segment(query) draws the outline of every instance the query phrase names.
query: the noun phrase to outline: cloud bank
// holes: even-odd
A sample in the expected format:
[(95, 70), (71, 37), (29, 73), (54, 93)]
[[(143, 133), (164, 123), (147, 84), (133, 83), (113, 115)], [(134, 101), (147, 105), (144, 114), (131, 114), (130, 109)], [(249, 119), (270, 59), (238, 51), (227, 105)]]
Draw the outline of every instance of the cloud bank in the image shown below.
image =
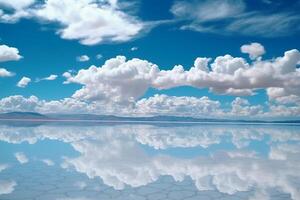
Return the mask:
[[(65, 84), (78, 84), (82, 87), (75, 91), (71, 97), (50, 101), (40, 100), (36, 96), (26, 97), (18, 95), (3, 98), (0, 100), (1, 112), (14, 111), (33, 111), (46, 113), (50, 112), (73, 113), (93, 113), (127, 115), (178, 115), (200, 117), (233, 117), (300, 117), (300, 95), (299, 91), (300, 83), (300, 71), (298, 66), (300, 61), (300, 52), (296, 49), (286, 51), (282, 56), (271, 59), (264, 60), (260, 57), (265, 53), (264, 47), (257, 42), (241, 46), (241, 51), (248, 54), (252, 60), (248, 62), (245, 58), (228, 55), (219, 56), (215, 58), (197, 57), (193, 66), (189, 68), (178, 65), (169, 70), (161, 70), (159, 66), (147, 60), (135, 58), (129, 60), (124, 56), (119, 56), (106, 60), (104, 64), (98, 67), (93, 65), (87, 68), (77, 71), (68, 71), (63, 74)], [(187, 86), (202, 89), (208, 88), (210, 92), (219, 95), (231, 95), (237, 97), (226, 105), (218, 100), (214, 100), (205, 96), (201, 97), (181, 96), (155, 95), (145, 98), (144, 96), (148, 90), (152, 88), (159, 90), (175, 88), (182, 86)], [(260, 90), (265, 90), (269, 100), (267, 104), (253, 105), (243, 96), (253, 96)], [(17, 87), (26, 87), (31, 81), (29, 77), (24, 77), (18, 82)], [(51, 75), (38, 80), (55, 80), (58, 75)], [(3, 71), (4, 76), (10, 75), (9, 72)]]

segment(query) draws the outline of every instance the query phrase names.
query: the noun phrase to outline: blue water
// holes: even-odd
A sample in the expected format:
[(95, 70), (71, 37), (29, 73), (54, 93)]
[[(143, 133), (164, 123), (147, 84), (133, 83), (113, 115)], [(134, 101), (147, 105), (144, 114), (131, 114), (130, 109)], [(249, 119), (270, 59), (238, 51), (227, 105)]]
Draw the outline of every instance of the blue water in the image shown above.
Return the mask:
[(300, 199), (300, 126), (292, 125), (257, 125), (201, 124), (107, 124), (57, 124), (53, 123), (43, 124), (29, 123), (5, 124), (1, 123), (0, 128), (0, 199), (60, 200), (129, 199), (153, 200), (178, 199), (246, 199), (253, 200), (276, 199)]

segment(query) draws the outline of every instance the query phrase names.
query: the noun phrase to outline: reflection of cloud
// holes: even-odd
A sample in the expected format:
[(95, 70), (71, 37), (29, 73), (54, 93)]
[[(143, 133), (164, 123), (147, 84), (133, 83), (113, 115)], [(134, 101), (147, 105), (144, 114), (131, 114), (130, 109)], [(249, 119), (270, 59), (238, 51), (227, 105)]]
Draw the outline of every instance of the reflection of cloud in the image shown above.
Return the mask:
[(24, 164), (28, 162), (29, 161), (26, 155), (22, 152), (18, 152), (14, 154), (17, 160), (22, 164)]
[(74, 183), (74, 186), (78, 187), (80, 189), (84, 189), (87, 185), (85, 182), (81, 181), (78, 181)]
[(128, 138), (108, 137), (102, 140), (92, 141), (79, 141), (72, 144), (75, 149), (82, 154), (79, 157), (66, 159), (69, 167), (73, 167), (79, 172), (84, 173), (90, 178), (100, 177), (104, 183), (117, 189), (122, 189), (127, 185), (134, 187), (142, 186), (155, 181), (161, 176), (166, 175), (171, 175), (176, 181), (181, 181), (186, 177), (190, 177), (195, 183), (196, 187), (200, 190), (207, 190), (216, 189), (221, 192), (229, 194), (234, 194), (240, 191), (248, 191), (254, 187), (260, 189), (265, 192), (269, 189), (278, 189), (283, 192), (291, 194), (293, 199), (300, 199), (299, 191), (300, 177), (299, 173), (300, 168), (299, 163), (299, 153), (297, 158), (283, 161), (273, 160), (267, 160), (264, 158), (257, 158), (241, 153), (236, 156), (229, 156), (225, 153), (221, 156), (200, 157), (191, 159), (180, 159), (168, 156), (149, 156), (141, 149), (139, 145)]
[(55, 200), (91, 200), (89, 198), (81, 197), (77, 197), (73, 198), (69, 197), (65, 197), (63, 198), (59, 198)]
[[(90, 178), (100, 177), (104, 183), (117, 189), (122, 189), (126, 186), (138, 187), (157, 181), (161, 176), (170, 175), (177, 181), (181, 181), (187, 177), (191, 178), (199, 190), (217, 190), (223, 193), (232, 194), (241, 191), (249, 191), (255, 189), (254, 198), (262, 197), (267, 198), (270, 190), (274, 189), (284, 193), (288, 193), (295, 200), (300, 198), (299, 190), (300, 180), (300, 145), (300, 133), (294, 126), (258, 126), (252, 125), (242, 126), (228, 125), (224, 126), (214, 125), (163, 127), (148, 125), (117, 125), (115, 126), (86, 126), (82, 127), (74, 126), (64, 126), (64, 128), (52, 126), (45, 126), (24, 128), (20, 127), (2, 127), (0, 133), (0, 140), (13, 143), (29, 142), (34, 143), (39, 140), (50, 139), (70, 143), (75, 150), (81, 154), (76, 158), (65, 158), (63, 168), (73, 168), (77, 171), (85, 174)], [(148, 155), (140, 145), (143, 144), (158, 150), (179, 147), (183, 148), (199, 146), (209, 151), (212, 144), (222, 146), (223, 142), (232, 144), (237, 148), (229, 151), (209, 152), (209, 156), (184, 159), (166, 155)], [(254, 148), (250, 145), (254, 141), (258, 141), (266, 146), (270, 146), (269, 158), (259, 153), (260, 149)], [(284, 160), (273, 155), (275, 150), (284, 155)]]
[(289, 158), (297, 158), (300, 154), (300, 143), (292, 144), (285, 143), (283, 144), (279, 144), (271, 147), (269, 154), (269, 158), (271, 159), (278, 160), (286, 160)]
[(299, 132), (295, 127), (289, 126), (261, 126), (249, 125), (245, 126), (227, 125), (225, 129), (222, 125), (202, 125), (186, 126), (178, 126), (162, 127), (150, 125), (127, 125), (105, 126), (83, 126), (79, 128), (72, 126), (64, 126), (64, 128), (57, 126), (22, 127), (14, 127), (2, 126), (0, 132), (0, 140), (3, 141), (16, 144), (26, 142), (33, 144), (40, 140), (48, 139), (71, 143), (85, 139), (93, 139), (98, 140), (104, 137), (103, 135), (97, 133), (113, 134), (117, 133), (126, 137), (130, 137), (142, 144), (147, 145), (156, 149), (165, 149), (177, 147), (195, 147), (200, 146), (204, 148), (207, 148), (214, 144), (218, 144), (226, 138), (238, 148), (246, 148), (251, 141), (261, 141), (268, 137), (271, 142), (279, 142), (296, 141), (300, 142), (300, 136)]
[(17, 184), (15, 181), (11, 180), (0, 180), (0, 195), (3, 194), (8, 194), (14, 191), (14, 189)]
[(9, 166), (6, 164), (0, 164), (0, 172), (8, 168)]
[(55, 164), (52, 160), (48, 159), (42, 159), (41, 161), (44, 163), (49, 166), (53, 166)]

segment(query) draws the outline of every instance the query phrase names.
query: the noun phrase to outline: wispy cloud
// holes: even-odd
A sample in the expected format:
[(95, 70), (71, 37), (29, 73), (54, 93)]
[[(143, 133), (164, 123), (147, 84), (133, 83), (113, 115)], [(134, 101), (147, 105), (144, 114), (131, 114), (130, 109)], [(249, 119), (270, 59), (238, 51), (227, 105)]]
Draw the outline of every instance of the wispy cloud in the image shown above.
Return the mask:
[(300, 31), (300, 17), (299, 13), (292, 10), (277, 11), (272, 12), (272, 10), (249, 10), (245, 1), (241, 0), (227, 0), (223, 1), (219, 0), (212, 0), (210, 1), (188, 1), (186, 2), (178, 1), (172, 6), (171, 11), (178, 20), (185, 21), (185, 24), (181, 26), (181, 29), (187, 29), (202, 32), (208, 32), (220, 34), (232, 34), (255, 35), (265, 37), (274, 37), (288, 35), (296, 33)]
[(47, 77), (42, 78), (38, 78), (37, 77), (36, 82), (45, 81), (52, 81), (57, 79), (58, 75), (52, 74)]

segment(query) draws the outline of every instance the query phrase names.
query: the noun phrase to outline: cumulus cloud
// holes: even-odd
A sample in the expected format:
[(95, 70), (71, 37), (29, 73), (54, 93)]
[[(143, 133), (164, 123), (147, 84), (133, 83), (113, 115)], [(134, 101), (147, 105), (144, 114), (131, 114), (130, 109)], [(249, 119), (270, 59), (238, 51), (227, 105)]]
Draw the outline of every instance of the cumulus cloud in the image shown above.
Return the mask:
[(252, 44), (242, 45), (241, 48), (241, 52), (243, 53), (247, 53), (252, 60), (253, 58), (253, 60), (258, 58), (264, 54), (265, 54), (265, 51), (264, 46), (263, 46), (259, 43), (250, 43)]
[(263, 106), (259, 105), (250, 105), (249, 101), (245, 99), (243, 99), (239, 97), (237, 97), (231, 104), (232, 108), (231, 112), (233, 115), (240, 116), (256, 116), (263, 113)]
[(13, 192), (15, 188), (15, 187), (17, 184), (15, 181), (11, 180), (0, 180), (0, 195), (5, 194), (9, 194)]
[(19, 55), (19, 51), (18, 49), (14, 47), (10, 47), (6, 45), (0, 45), (0, 62), (11, 61), (15, 61), (21, 59), (22, 57), (23, 56)]
[[(108, 114), (129, 115), (136, 114), (143, 115), (166, 114), (198, 116), (207, 116), (214, 113), (216, 117), (242, 116), (246, 117), (257, 116), (265, 117), (280, 116), (300, 116), (299, 108), (300, 98), (299, 88), (300, 84), (300, 72), (297, 66), (300, 61), (300, 52), (294, 49), (285, 52), (283, 56), (268, 60), (258, 59), (248, 62), (243, 58), (229, 55), (219, 56), (215, 58), (197, 57), (194, 62), (194, 66), (187, 69), (180, 65), (175, 66), (169, 70), (161, 70), (156, 64), (136, 58), (128, 60), (123, 56), (119, 56), (106, 60), (104, 64), (98, 67), (93, 65), (86, 69), (65, 72), (62, 76), (66, 77), (65, 84), (75, 83), (81, 85), (80, 89), (76, 90), (70, 98), (51, 101), (40, 100), (35, 97), (30, 97), (31, 107), (21, 105), (27, 104), (28, 99), (21, 96), (13, 96), (1, 99), (1, 103), (6, 106), (1, 110), (8, 110), (14, 107), (18, 110), (31, 108), (36, 111), (43, 112), (82, 112), (95, 113), (99, 112)], [(221, 102), (212, 100), (206, 97), (175, 97), (163, 95), (156, 95), (152, 97), (142, 98), (148, 89), (153, 88), (160, 90), (174, 88), (180, 86), (188, 86), (201, 89), (208, 88), (210, 92), (223, 95), (231, 95), (240, 96), (255, 95), (258, 90), (262, 89), (266, 90), (269, 100), (268, 105), (251, 105), (247, 100), (240, 97), (231, 102), (231, 107), (220, 108)], [(31, 81), (24, 77), (18, 85), (24, 87)], [(56, 78), (56, 74), (45, 78), (46, 81)], [(256, 56), (262, 54), (256, 52)], [(15, 103), (7, 103), (11, 101)]]
[(79, 62), (85, 62), (90, 60), (89, 56), (85, 55), (80, 55), (82, 56), (79, 56), (75, 59)]
[(22, 77), (22, 78), (17, 84), (18, 87), (25, 88), (31, 81), (31, 79), (27, 77)]
[(14, 73), (6, 70), (5, 68), (0, 68), (0, 77), (9, 77), (14, 76)]
[(12, 9), (12, 12), (3, 12), (0, 16), (0, 21), (8, 23), (14, 23), (23, 18), (31, 18), (43, 21), (55, 23), (59, 23), (59, 28), (57, 32), (63, 39), (75, 40), (79, 40), (81, 44), (88, 45), (93, 45), (105, 42), (122, 42), (127, 41), (139, 35), (146, 28), (146, 24), (135, 17), (126, 12), (131, 4), (122, 4), (117, 1), (106, 0), (102, 1), (88, 0), (57, 0), (37, 1), (33, 0), (11, 1), (0, 0), (0, 6)]
[[(300, 95), (298, 91), (300, 73), (296, 66), (300, 59), (300, 54), (298, 50), (294, 49), (285, 52), (283, 57), (278, 57), (273, 60), (259, 60), (252, 63), (247, 63), (245, 59), (229, 55), (219, 56), (212, 62), (210, 58), (197, 58), (193, 66), (188, 70), (184, 70), (183, 66), (179, 65), (170, 70), (160, 70), (158, 66), (146, 60), (141, 60), (136, 58), (127, 61), (124, 56), (120, 56), (107, 60), (104, 65), (99, 67), (93, 66), (87, 69), (80, 70), (77, 74), (73, 75), (68, 72), (63, 75), (67, 78), (67, 83), (78, 83), (84, 86), (74, 93), (72, 97), (84, 100), (113, 101), (118, 102), (131, 102), (141, 97), (150, 87), (160, 89), (167, 89), (182, 86), (191, 86), (197, 88), (209, 88), (210, 91), (219, 94), (225, 94), (241, 96), (242, 95), (254, 95), (256, 89), (280, 88), (285, 91), (285, 96), (292, 95)], [(273, 95), (268, 92), (272, 97)]]
[(142, 114), (147, 114), (158, 115), (156, 114), (165, 115), (196, 116), (199, 117), (210, 116), (212, 114), (219, 117), (222, 111), (220, 108), (220, 101), (214, 101), (205, 96), (200, 98), (183, 96), (181, 97), (162, 95), (155, 95), (152, 97), (142, 99), (136, 102), (136, 111)]
[(13, 155), (15, 155), (15, 158), (20, 162), (18, 163), (24, 164), (28, 162), (29, 160), (26, 155), (22, 152), (17, 152)]
[[(129, 40), (139, 34), (144, 26), (143, 23), (134, 17), (123, 12), (118, 3), (118, 1), (104, 1), (80, 0), (48, 0), (37, 9), (34, 10), (34, 16), (47, 21), (54, 22), (58, 22), (61, 26), (58, 33), (63, 39), (76, 39), (80, 41), (80, 43), (87, 45), (92, 45), (104, 42), (105, 41), (120, 42)], [(72, 15), (68, 15), (68, 13), (72, 13)]]

